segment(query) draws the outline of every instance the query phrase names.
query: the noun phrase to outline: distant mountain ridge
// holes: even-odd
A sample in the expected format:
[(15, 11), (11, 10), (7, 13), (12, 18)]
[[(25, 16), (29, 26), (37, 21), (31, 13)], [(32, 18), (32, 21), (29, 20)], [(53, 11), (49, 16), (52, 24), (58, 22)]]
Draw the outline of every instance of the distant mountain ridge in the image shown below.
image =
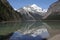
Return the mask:
[(37, 4), (31, 4), (33, 5), (29, 5), (21, 8), (16, 11), (20, 12), (23, 17), (23, 19), (28, 20), (41, 20), (44, 15), (47, 11), (46, 9), (43, 9), (36, 5)]
[[(31, 4), (33, 5), (30, 5), (23, 7), (22, 8), (27, 11), (33, 12), (37, 11), (35, 12), (47, 12), (47, 9), (43, 9), (35, 4)], [(19, 8), (18, 11), (20, 10)]]

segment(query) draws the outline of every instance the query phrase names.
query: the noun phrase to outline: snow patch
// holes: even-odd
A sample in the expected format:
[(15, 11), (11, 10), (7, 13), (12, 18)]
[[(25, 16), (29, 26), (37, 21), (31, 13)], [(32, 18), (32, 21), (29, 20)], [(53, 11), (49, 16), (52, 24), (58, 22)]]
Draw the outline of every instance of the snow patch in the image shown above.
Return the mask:
[(30, 5), (22, 8), (24, 9), (24, 10), (32, 12), (47, 12), (47, 9), (43, 9), (35, 4)]

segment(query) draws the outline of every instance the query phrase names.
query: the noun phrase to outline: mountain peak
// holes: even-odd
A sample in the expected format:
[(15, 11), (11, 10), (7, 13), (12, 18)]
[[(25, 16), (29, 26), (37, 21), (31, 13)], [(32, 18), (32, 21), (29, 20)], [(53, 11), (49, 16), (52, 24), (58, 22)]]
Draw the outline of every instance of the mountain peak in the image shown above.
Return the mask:
[(38, 6), (36, 4), (32, 4), (31, 7)]
[(31, 4), (33, 5), (30, 5), (23, 7), (23, 9), (31, 12), (43, 12), (43, 9), (35, 4)]
[(25, 10), (31, 12), (35, 12), (33, 13), (38, 12), (47, 12), (47, 10), (43, 9), (35, 4), (31, 4), (33, 5), (28, 5), (22, 8)]
[(35, 4), (32, 4), (31, 7), (33, 7), (37, 9), (43, 9)]

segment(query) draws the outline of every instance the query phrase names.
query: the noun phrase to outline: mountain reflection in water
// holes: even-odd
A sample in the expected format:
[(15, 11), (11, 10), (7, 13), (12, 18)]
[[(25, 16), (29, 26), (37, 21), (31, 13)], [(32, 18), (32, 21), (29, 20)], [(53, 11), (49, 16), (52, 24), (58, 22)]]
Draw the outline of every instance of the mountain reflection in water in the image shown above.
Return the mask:
[(44, 28), (48, 30), (49, 34), (52, 36), (59, 34), (60, 34), (60, 29), (59, 25), (60, 27), (60, 22), (58, 21), (44, 21), (46, 22), (40, 21), (26, 21), (24, 22), (12, 22), (0, 23), (0, 35), (5, 35), (13, 32), (18, 31), (23, 34), (31, 34), (37, 30), (40, 29)]

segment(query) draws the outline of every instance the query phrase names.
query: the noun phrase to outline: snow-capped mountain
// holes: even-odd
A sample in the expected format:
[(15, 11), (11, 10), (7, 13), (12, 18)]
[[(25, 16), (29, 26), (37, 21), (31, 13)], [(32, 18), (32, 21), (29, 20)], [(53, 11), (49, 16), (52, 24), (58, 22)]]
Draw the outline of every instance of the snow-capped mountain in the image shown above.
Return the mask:
[(38, 20), (42, 19), (42, 18), (45, 14), (47, 11), (46, 9), (43, 9), (35, 4), (31, 5), (29, 5), (21, 8), (17, 10), (19, 13), (20, 11), (20, 13), (23, 17), (24, 20)]
[[(43, 9), (35, 4), (31, 4), (33, 5), (30, 5), (23, 7), (24, 10), (32, 12), (47, 12), (47, 10), (45, 9)], [(20, 11), (20, 10), (21, 9), (17, 10)]]

